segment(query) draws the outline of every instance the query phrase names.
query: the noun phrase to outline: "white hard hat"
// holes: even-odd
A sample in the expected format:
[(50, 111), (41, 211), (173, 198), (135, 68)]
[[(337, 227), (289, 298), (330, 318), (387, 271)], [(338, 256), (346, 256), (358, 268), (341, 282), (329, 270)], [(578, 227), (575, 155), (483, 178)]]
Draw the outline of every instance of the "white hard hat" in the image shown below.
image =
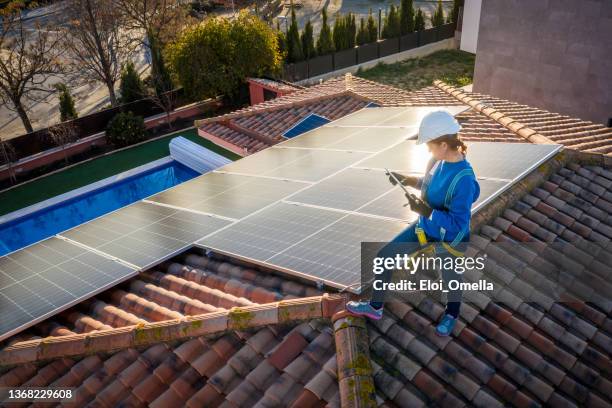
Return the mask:
[(417, 141), (417, 145), (429, 142), (445, 135), (456, 134), (461, 130), (461, 127), (455, 118), (447, 111), (440, 110), (429, 113), (423, 117), (419, 129)]

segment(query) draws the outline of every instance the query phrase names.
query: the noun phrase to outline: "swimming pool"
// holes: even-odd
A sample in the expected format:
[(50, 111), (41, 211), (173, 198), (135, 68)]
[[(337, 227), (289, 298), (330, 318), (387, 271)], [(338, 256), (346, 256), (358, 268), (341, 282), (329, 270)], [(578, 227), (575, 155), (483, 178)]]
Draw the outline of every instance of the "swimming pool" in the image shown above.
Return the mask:
[(24, 216), (0, 225), (0, 256), (44, 239), (144, 198), (198, 176), (198, 173), (175, 161), (170, 161), (162, 165), (116, 182), (112, 184), (78, 196)]

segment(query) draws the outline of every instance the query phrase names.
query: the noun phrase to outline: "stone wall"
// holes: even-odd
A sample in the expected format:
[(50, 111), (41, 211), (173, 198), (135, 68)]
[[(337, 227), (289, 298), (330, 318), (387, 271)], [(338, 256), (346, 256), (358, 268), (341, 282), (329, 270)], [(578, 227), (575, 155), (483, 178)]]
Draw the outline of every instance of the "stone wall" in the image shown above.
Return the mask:
[(487, 0), (482, 2), (473, 91), (478, 92), (604, 124), (612, 118), (612, 0), (536, 0)]

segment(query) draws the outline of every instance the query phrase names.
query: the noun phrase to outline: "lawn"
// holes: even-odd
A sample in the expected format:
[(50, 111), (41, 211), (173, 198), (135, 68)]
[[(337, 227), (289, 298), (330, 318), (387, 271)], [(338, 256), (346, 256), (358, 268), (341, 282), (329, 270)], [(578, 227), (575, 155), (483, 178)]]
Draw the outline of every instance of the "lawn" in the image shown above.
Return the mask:
[(69, 168), (18, 186), (11, 190), (0, 193), (0, 215), (5, 214), (108, 177), (150, 162), (169, 155), (168, 144), (171, 138), (182, 136), (224, 156), (235, 161), (239, 156), (220, 147), (197, 135), (196, 128), (175, 133), (166, 137), (146, 143), (79, 164)]
[(381, 64), (366, 70), (359, 70), (356, 75), (363, 78), (411, 91), (423, 88), (432, 84), (434, 80), (442, 80), (453, 86), (464, 86), (472, 83), (475, 59), (476, 55), (458, 50), (442, 50), (421, 58), (414, 58), (391, 64)]

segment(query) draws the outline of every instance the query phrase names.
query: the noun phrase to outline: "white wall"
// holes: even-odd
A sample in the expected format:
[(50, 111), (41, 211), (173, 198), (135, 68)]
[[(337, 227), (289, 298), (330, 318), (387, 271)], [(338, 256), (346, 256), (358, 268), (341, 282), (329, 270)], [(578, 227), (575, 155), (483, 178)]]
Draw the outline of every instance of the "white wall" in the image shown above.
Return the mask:
[(480, 16), (481, 12), (482, 0), (465, 0), (463, 12), (462, 29), (460, 47), (461, 50), (473, 53), (476, 53), (478, 36)]

